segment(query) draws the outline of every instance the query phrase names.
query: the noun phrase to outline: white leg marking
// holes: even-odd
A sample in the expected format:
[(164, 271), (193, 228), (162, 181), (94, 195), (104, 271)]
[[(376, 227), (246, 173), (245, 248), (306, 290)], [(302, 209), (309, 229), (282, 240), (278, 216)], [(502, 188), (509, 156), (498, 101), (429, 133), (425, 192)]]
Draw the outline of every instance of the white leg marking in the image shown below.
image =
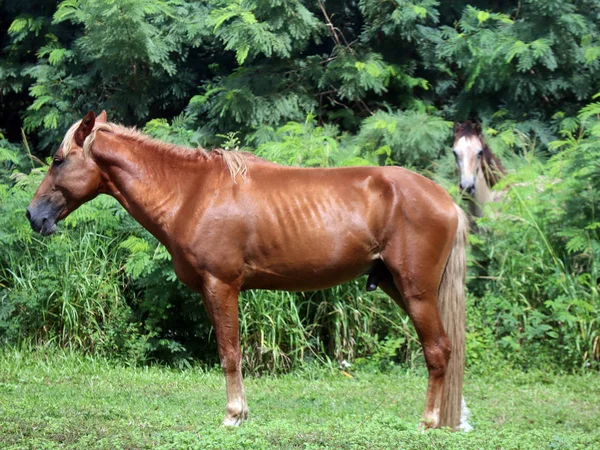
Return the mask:
[(470, 415), (470, 411), (467, 406), (465, 399), (462, 396), (461, 407), (461, 416), (459, 428), (460, 431), (468, 432), (473, 430), (473, 428), (468, 422), (469, 417)]
[(233, 373), (226, 374), (227, 403), (226, 408), (226, 415), (223, 421), (223, 426), (231, 426), (236, 427), (241, 425), (243, 421), (248, 418), (249, 412), (246, 400), (245, 391), (241, 374), (241, 369)]

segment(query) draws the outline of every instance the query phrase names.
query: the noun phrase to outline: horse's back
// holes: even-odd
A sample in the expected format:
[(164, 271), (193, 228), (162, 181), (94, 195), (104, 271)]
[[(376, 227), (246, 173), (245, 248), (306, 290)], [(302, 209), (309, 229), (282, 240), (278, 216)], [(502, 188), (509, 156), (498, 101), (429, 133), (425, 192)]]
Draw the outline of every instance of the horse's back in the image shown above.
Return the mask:
[(249, 191), (268, 200), (273, 204), (290, 202), (309, 203), (327, 203), (333, 210), (337, 207), (349, 210), (358, 209), (367, 220), (377, 221), (392, 214), (391, 208), (411, 220), (432, 219), (438, 216), (455, 215), (454, 202), (448, 193), (440, 186), (426, 177), (404, 168), (396, 166), (383, 167), (369, 166), (334, 168), (300, 168), (272, 165), (260, 165), (254, 169), (250, 168), (249, 173), (250, 182)]
[(354, 278), (369, 270), (390, 242), (398, 246), (397, 237), (430, 229), (435, 233), (443, 228), (450, 210), (454, 212), (453, 202), (447, 193), (433, 182), (408, 170), (397, 167), (359, 167), (328, 169), (303, 169), (278, 166), (250, 167), (247, 182), (238, 195), (240, 213), (243, 217), (246, 237), (244, 255), (248, 273), (248, 287), (263, 287), (294, 290), (304, 290), (331, 286)]

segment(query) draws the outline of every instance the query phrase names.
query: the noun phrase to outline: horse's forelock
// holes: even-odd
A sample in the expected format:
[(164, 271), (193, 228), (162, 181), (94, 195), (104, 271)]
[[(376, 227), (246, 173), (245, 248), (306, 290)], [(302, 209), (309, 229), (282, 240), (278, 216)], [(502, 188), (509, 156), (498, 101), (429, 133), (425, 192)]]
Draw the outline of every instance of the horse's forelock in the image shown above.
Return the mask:
[[(96, 123), (91, 133), (85, 138), (83, 146), (84, 157), (90, 156), (91, 147), (98, 131), (104, 130), (109, 131), (113, 131), (113, 127), (109, 123), (96, 122)], [(67, 132), (64, 137), (61, 145), (62, 149), (63, 157), (66, 157), (72, 150), (75, 144), (74, 142), (75, 134), (81, 123), (81, 119), (72, 125)]]
[(66, 157), (71, 151), (73, 147), (74, 143), (74, 137), (75, 133), (81, 123), (81, 119), (72, 125), (66, 133), (61, 144), (62, 149), (63, 157)]
[(455, 127), (455, 139), (457, 140), (463, 137), (480, 136), (480, 125), (476, 124), (469, 120), (462, 123), (457, 123)]

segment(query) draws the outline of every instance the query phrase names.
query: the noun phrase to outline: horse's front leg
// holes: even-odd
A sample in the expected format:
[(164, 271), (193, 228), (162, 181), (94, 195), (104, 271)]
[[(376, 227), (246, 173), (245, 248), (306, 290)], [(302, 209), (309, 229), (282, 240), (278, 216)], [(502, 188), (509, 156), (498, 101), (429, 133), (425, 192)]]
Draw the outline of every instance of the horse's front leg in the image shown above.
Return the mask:
[(239, 292), (237, 285), (228, 284), (208, 275), (204, 280), (202, 291), (202, 298), (215, 330), (221, 364), (226, 378), (227, 401), (225, 417), (223, 421), (223, 426), (238, 426), (248, 418), (249, 411), (246, 400), (241, 369), (242, 361), (239, 338), (238, 300)]

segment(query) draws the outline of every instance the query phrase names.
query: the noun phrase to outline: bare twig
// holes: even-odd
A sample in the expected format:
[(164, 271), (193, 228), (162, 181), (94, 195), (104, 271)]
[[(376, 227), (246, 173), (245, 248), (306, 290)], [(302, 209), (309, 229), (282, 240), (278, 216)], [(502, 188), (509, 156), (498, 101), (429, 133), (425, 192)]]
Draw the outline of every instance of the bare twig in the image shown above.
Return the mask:
[(34, 161), (41, 165), (46, 165), (46, 163), (35, 156), (31, 153), (29, 145), (23, 128), (21, 128), (21, 132), (23, 145), (25, 148), (30, 159), (32, 167), (34, 167)]
[(286, 76), (299, 73), (309, 69), (311, 69), (317, 66), (318, 65), (323, 65), (335, 60), (338, 57), (331, 56), (327, 58), (318, 62), (318, 64), (307, 65), (307, 66), (300, 68), (283, 72), (282, 76)]
[(516, 20), (518, 17), (520, 13), (521, 7), (521, 0), (519, 0), (518, 3), (517, 10), (513, 18), (513, 20)]
[[(341, 30), (333, 25), (332, 21), (327, 13), (323, 3), (321, 0), (319, 0), (318, 3), (321, 10), (326, 21), (327, 25), (329, 28), (333, 39), (336, 44), (341, 47), (344, 46), (354, 55), (354, 52)], [(342, 45), (342, 40), (343, 40), (345, 45)]]
[(349, 106), (342, 103), (334, 99), (331, 95), (327, 95), (327, 97), (331, 103), (338, 105), (350, 111), (352, 111), (352, 107), (351, 109)]
[(373, 112), (367, 105), (364, 101), (365, 100), (360, 99), (359, 102), (363, 107), (365, 109), (369, 112), (370, 116), (371, 115), (375, 114)]

